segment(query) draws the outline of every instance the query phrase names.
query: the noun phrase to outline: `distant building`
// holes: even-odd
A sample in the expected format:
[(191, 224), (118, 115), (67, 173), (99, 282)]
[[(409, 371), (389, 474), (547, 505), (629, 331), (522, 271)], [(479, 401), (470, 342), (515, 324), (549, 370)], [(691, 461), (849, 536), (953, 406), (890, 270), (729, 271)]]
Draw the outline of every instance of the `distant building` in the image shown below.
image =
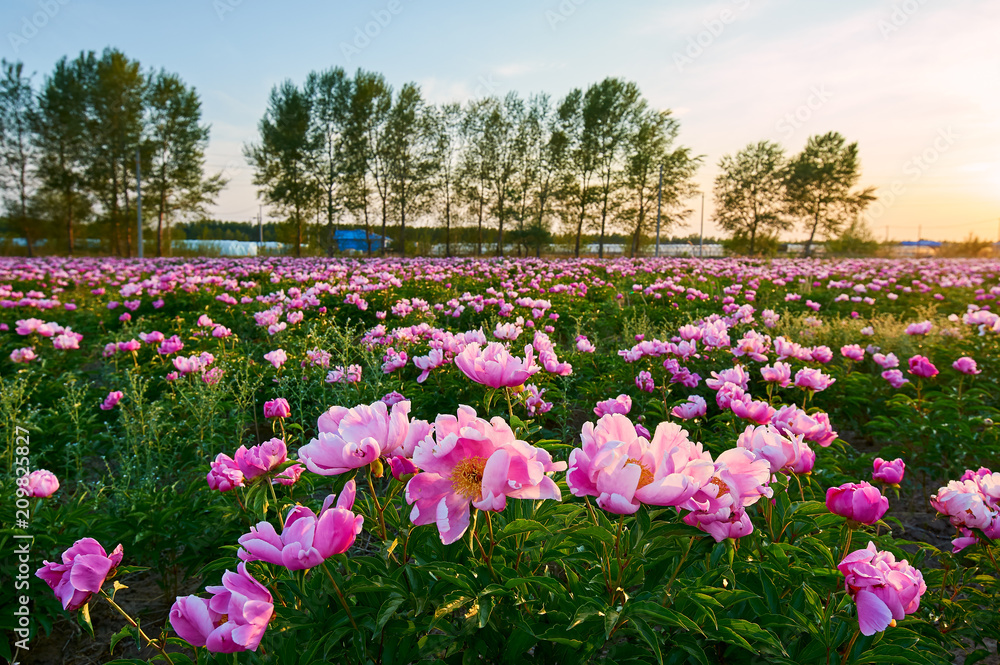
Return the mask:
[(902, 258), (907, 258), (928, 257), (936, 255), (937, 250), (942, 244), (941, 242), (926, 240), (920, 240), (918, 241), (903, 241), (896, 244), (891, 250), (892, 256)]
[(369, 251), (369, 243), (372, 252), (381, 252), (384, 244), (393, 242), (391, 238), (385, 237), (374, 233), (367, 237), (365, 230), (347, 230), (337, 229), (334, 234), (334, 239), (337, 245), (337, 249), (342, 252), (349, 251), (363, 252), (366, 253)]

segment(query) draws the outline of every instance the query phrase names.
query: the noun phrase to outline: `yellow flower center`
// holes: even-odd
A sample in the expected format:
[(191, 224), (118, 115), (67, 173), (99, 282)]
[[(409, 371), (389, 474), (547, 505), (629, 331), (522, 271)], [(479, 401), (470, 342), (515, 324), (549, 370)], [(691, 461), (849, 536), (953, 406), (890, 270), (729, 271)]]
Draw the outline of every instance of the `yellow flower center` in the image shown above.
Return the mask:
[(727, 493), (731, 491), (727, 484), (718, 477), (716, 476), (711, 478), (710, 484), (716, 485), (719, 489), (717, 496), (720, 496)]
[(451, 476), (452, 486), (456, 494), (471, 499), (480, 500), (482, 493), (482, 485), (484, 469), (487, 462), (487, 458), (477, 456), (463, 459), (455, 466)]
[(625, 464), (634, 464), (640, 467), (641, 471), (639, 481), (636, 490), (640, 489), (651, 483), (654, 479), (654, 474), (647, 464), (635, 458), (628, 458)]

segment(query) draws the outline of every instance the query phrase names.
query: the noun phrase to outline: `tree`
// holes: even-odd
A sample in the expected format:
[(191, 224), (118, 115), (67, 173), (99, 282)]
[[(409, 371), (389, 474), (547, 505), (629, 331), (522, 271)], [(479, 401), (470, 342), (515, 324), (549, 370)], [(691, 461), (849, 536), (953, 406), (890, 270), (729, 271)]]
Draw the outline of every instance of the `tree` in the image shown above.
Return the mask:
[(433, 174), (433, 186), (437, 193), (436, 199), (442, 211), (445, 224), (445, 257), (451, 257), (451, 238), (452, 218), (456, 200), (459, 162), (464, 146), (464, 141), (461, 129), (463, 114), (461, 106), (456, 103), (450, 103), (437, 108), (429, 108), (429, 118), (432, 125), (431, 129), (434, 139), (434, 151), (438, 167)]
[(498, 240), (496, 252), (497, 256), (504, 256), (504, 224), (510, 212), (510, 202), (519, 155), (525, 150), (525, 137), (520, 130), (524, 127), (525, 106), (523, 101), (515, 92), (510, 92), (501, 100), (494, 98), (489, 99), (484, 125), (485, 167), (493, 198), (493, 210), (498, 222)]
[(579, 89), (574, 89), (561, 101), (557, 112), (558, 128), (566, 147), (564, 186), (560, 190), (560, 196), (567, 211), (573, 210), (576, 223), (576, 235), (574, 255), (579, 258), (582, 232), (589, 205), (594, 196), (592, 180), (598, 167), (598, 159), (593, 118), (584, 116), (584, 93)]
[(476, 212), (477, 222), (476, 256), (482, 256), (483, 225), (490, 184), (490, 150), (485, 129), (491, 106), (494, 102), (488, 99), (471, 102), (465, 112), (461, 127), (461, 134), (466, 147), (459, 163), (457, 190), (461, 199)]
[(408, 211), (412, 216), (424, 208), (428, 194), (431, 190), (431, 179), (435, 166), (433, 121), (425, 106), (418, 85), (408, 82), (400, 90), (389, 114), (386, 130), (387, 138), (388, 176), (393, 182), (392, 194), (400, 213), (400, 254), (405, 256), (406, 219)]
[(72, 256), (75, 244), (75, 225), (83, 221), (91, 214), (92, 204), (87, 187), (86, 170), (88, 149), (87, 124), (87, 96), (85, 72), (81, 71), (79, 62), (70, 63), (65, 56), (57, 63), (53, 72), (46, 80), (38, 97), (38, 110), (33, 125), (34, 143), (37, 150), (37, 169), (40, 190), (39, 203), (65, 230), (68, 255)]
[(35, 186), (35, 159), (31, 130), (35, 123), (36, 105), (30, 79), (24, 75), (22, 62), (12, 63), (2, 60), (0, 64), (2, 75), (0, 82), (0, 181), (4, 189), (3, 199), (8, 215), (16, 219), (25, 239), (28, 257), (33, 256), (32, 224), (28, 214), (29, 201)]
[(287, 213), (295, 233), (296, 256), (301, 256), (303, 225), (320, 194), (315, 175), (316, 136), (310, 132), (310, 99), (289, 80), (272, 89), (267, 110), (259, 123), (260, 143), (244, 146), (244, 154), (255, 170), (253, 183), (262, 187), (264, 200)]
[(641, 116), (647, 106), (634, 82), (626, 82), (617, 78), (607, 78), (600, 83), (590, 86), (584, 96), (583, 103), (584, 127), (588, 128), (592, 137), (597, 179), (596, 195), (601, 205), (600, 218), (599, 257), (603, 259), (603, 253), (609, 207), (619, 182), (619, 171), (625, 146), (636, 116)]
[[(101, 203), (104, 221), (110, 228), (109, 236), (112, 254), (132, 256), (132, 232), (131, 207), (129, 193), (135, 191), (134, 169), (137, 151), (143, 138), (146, 91), (146, 80), (141, 71), (140, 64), (114, 49), (106, 49), (98, 60), (93, 52), (81, 54), (75, 63), (84, 80), (87, 93), (87, 134), (89, 149), (86, 158), (88, 166), (88, 186)], [(125, 247), (123, 253), (121, 232), (124, 227)]]
[(719, 162), (720, 171), (714, 182), (715, 221), (721, 228), (735, 236), (745, 237), (748, 242), (748, 253), (754, 255), (757, 237), (789, 228), (790, 224), (783, 216), (785, 208), (785, 164), (784, 149), (778, 144), (767, 140), (748, 145), (734, 155), (726, 155)]
[(201, 103), (195, 90), (186, 86), (176, 75), (162, 71), (149, 77), (149, 86), (147, 94), (149, 133), (145, 152), (150, 155), (150, 166), (146, 180), (147, 199), (154, 202), (157, 216), (156, 257), (163, 256), (164, 227), (178, 214), (204, 214), (205, 206), (212, 203), (225, 184), (221, 174), (204, 177), (205, 151), (209, 136), (209, 126), (200, 124)]
[(388, 136), (388, 122), (393, 100), (392, 90), (382, 75), (358, 70), (353, 83), (346, 125), (346, 140), (347, 152), (345, 160), (351, 169), (352, 193), (356, 208), (360, 207), (363, 211), (365, 221), (369, 254), (371, 242), (368, 208), (368, 200), (373, 184), (380, 201), (382, 230), (381, 253), (385, 255), (387, 242), (385, 238), (390, 201), (391, 187), (389, 171), (390, 152), (391, 148)]
[[(679, 131), (679, 123), (666, 111), (646, 109), (635, 116), (635, 124), (629, 132), (625, 147), (626, 155), (621, 185), (628, 198), (619, 213), (624, 221), (633, 225), (630, 256), (638, 256), (640, 241), (647, 227), (647, 222), (655, 213), (657, 204), (661, 209), (661, 228), (665, 230), (677, 223), (682, 213), (688, 212), (682, 205), (683, 200), (690, 197), (695, 191), (695, 186), (691, 179), (701, 162), (702, 157), (694, 157), (687, 147), (672, 148)], [(662, 198), (659, 190), (662, 173)]]
[(318, 73), (312, 71), (306, 79), (305, 92), (310, 101), (311, 113), (310, 131), (314, 136), (317, 153), (315, 160), (316, 172), (314, 176), (323, 193), (327, 228), (325, 245), (330, 256), (336, 247), (334, 221), (343, 208), (344, 196), (340, 189), (347, 186), (346, 127), (351, 98), (352, 82), (340, 67)]
[(860, 167), (857, 142), (848, 144), (843, 136), (835, 131), (822, 135), (814, 135), (809, 138), (804, 149), (789, 162), (785, 182), (786, 203), (789, 214), (798, 218), (803, 228), (809, 235), (805, 245), (805, 256), (810, 256), (817, 233), (829, 236), (838, 234), (843, 226), (866, 208), (875, 198), (872, 187), (859, 191), (851, 191), (860, 178)]

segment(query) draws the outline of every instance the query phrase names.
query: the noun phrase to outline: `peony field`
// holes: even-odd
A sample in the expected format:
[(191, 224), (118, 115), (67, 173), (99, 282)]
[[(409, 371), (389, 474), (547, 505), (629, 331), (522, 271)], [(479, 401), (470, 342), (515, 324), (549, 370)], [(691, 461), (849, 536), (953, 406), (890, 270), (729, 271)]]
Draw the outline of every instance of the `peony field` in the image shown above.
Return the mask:
[(2, 474), (4, 574), (1, 658), (26, 663), (464, 665), (483, 663), (759, 665), (995, 663), (1000, 626), (1000, 263), (995, 259), (401, 259), (250, 258), (146, 259), (0, 257), (0, 405), (6, 473)]

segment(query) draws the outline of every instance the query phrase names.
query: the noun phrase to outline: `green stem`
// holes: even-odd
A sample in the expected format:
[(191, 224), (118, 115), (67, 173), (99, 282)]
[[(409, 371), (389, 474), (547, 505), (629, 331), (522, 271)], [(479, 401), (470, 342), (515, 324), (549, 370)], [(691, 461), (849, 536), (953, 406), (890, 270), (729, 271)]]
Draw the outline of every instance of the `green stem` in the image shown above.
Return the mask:
[(357, 631), (358, 627), (348, 606), (346, 599), (340, 589), (327, 566), (326, 561), (324, 561), (321, 565), (332, 585), (345, 611), (354, 630)]
[(508, 406), (508, 410), (511, 422), (513, 421), (514, 414), (513, 413), (512, 403), (510, 395), (510, 388), (505, 386), (504, 391), (506, 399)]
[(664, 602), (669, 597), (669, 593), (672, 585), (676, 579), (690, 551), (693, 544), (694, 537), (689, 537), (688, 544), (686, 549), (666, 586), (664, 593)]
[(369, 466), (369, 472), (367, 478), (370, 491), (373, 501), (375, 505), (379, 523), (381, 535), (383, 541), (387, 540), (387, 532), (383, 512), (383, 508), (377, 497), (373, 482), (371, 466)]
[(138, 631), (140, 636), (145, 639), (148, 645), (158, 650), (171, 665), (174, 664), (160, 643), (149, 638), (139, 626), (137, 622), (122, 608), (102, 589), (100, 593), (109, 604), (125, 618), (130, 625)]
[(849, 662), (850, 656), (856, 641), (860, 634), (860, 628), (853, 635), (844, 654), (841, 665), (845, 665)]

